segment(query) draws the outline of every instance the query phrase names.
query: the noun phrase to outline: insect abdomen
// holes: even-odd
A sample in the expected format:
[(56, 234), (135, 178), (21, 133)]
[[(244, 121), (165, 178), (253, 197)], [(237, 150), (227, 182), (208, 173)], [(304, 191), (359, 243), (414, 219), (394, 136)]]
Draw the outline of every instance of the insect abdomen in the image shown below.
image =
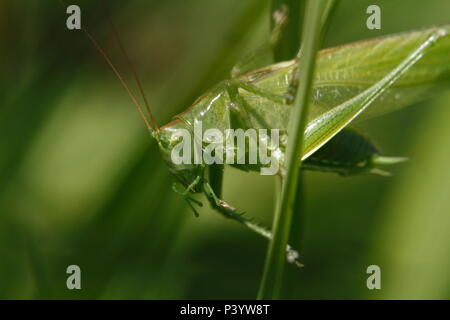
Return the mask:
[(304, 169), (319, 171), (335, 172), (344, 175), (348, 175), (360, 173), (365, 171), (369, 171), (374, 167), (373, 158), (375, 155), (379, 155), (377, 148), (365, 137), (352, 129), (344, 129), (326, 144), (305, 160), (302, 165)]

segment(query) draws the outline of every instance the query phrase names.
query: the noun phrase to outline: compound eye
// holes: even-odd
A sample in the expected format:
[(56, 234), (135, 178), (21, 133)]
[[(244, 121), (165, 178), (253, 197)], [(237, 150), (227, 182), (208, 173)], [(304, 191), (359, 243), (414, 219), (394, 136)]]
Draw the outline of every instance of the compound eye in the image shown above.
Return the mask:
[(159, 140), (159, 142), (160, 146), (164, 149), (169, 149), (171, 146), (171, 141), (169, 139), (162, 137)]

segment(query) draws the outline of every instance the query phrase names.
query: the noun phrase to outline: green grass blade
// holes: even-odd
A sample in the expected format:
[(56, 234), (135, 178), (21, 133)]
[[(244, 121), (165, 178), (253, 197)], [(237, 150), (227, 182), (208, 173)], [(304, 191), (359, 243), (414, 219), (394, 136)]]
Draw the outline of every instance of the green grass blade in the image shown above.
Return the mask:
[(290, 229), (293, 213), (293, 204), (296, 193), (300, 168), (297, 159), (301, 158), (303, 135), (306, 122), (307, 108), (311, 93), (315, 59), (317, 50), (319, 46), (321, 23), (321, 18), (325, 7), (328, 1), (324, 0), (307, 1), (307, 7), (303, 30), (302, 57), (301, 56), (303, 67), (299, 72), (299, 80), (300, 86), (296, 96), (292, 120), (290, 127), (290, 137), (287, 152), (287, 173), (283, 182), (281, 196), (274, 219), (274, 229), (273, 238), (269, 245), (263, 276), (258, 296), (259, 299), (277, 299), (280, 295), (282, 281), (286, 256), (286, 247), (289, 236)]

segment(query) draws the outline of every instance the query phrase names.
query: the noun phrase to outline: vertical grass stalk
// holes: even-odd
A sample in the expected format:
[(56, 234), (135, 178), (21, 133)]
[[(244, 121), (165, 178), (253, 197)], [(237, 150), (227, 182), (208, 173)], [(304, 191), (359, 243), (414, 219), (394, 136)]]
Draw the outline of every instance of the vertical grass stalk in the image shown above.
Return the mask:
[(309, 101), (311, 94), (316, 53), (320, 43), (323, 14), (333, 1), (329, 0), (308, 0), (306, 8), (302, 32), (302, 49), (297, 56), (301, 62), (301, 68), (297, 68), (299, 85), (295, 98), (289, 130), (289, 140), (287, 148), (286, 166), (287, 170), (282, 182), (281, 194), (274, 217), (273, 228), (273, 238), (270, 242), (266, 258), (263, 275), (258, 294), (258, 299), (278, 299), (281, 292), (286, 255), (286, 246), (288, 241), (293, 213), (293, 207), (298, 186), (298, 181), (303, 144), (303, 136), (305, 128)]

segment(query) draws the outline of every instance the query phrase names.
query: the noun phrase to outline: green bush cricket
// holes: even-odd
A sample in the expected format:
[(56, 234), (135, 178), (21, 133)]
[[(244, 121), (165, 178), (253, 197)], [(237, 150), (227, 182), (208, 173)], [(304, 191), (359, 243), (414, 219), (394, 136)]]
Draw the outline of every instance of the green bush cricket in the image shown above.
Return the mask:
[[(313, 92), (313, 99), (305, 134), (302, 160), (304, 169), (334, 172), (343, 175), (367, 173), (371, 172), (385, 174), (378, 166), (403, 162), (404, 158), (382, 156), (370, 140), (347, 126), (354, 121), (359, 121), (401, 108), (427, 98), (447, 88), (450, 81), (450, 26), (442, 26), (363, 41), (320, 51), (318, 57)], [(130, 64), (147, 109), (146, 113), (105, 52), (87, 31), (83, 29), (94, 45), (108, 63), (133, 101), (151, 134), (157, 141), (163, 158), (182, 190), (174, 185), (174, 190), (182, 195), (196, 214), (195, 205), (202, 205), (193, 195), (203, 192), (213, 209), (225, 216), (238, 221), (267, 238), (271, 238), (271, 232), (245, 216), (221, 197), (224, 164), (175, 164), (172, 160), (173, 149), (180, 143), (180, 131), (184, 130), (194, 134), (194, 123), (201, 122), (204, 130), (213, 129), (223, 130), (232, 129), (278, 129), (283, 137), (278, 147), (270, 151), (280, 164), (277, 174), (282, 177), (284, 173), (283, 160), (288, 134), (287, 130), (293, 95), (297, 86), (294, 73), (301, 64), (297, 59), (278, 63), (233, 77), (220, 83), (207, 93), (202, 96), (183, 112), (175, 116), (173, 121), (161, 127), (158, 126), (144, 94), (138, 77)], [(244, 171), (252, 171), (264, 169), (268, 164), (259, 162), (251, 165), (234, 163), (233, 166)], [(287, 251), (288, 261), (299, 265), (297, 252), (288, 246)], [(225, 153), (238, 154), (247, 152), (236, 147), (231, 150), (223, 149)], [(116, 37), (125, 56), (130, 61), (116, 31)]]

